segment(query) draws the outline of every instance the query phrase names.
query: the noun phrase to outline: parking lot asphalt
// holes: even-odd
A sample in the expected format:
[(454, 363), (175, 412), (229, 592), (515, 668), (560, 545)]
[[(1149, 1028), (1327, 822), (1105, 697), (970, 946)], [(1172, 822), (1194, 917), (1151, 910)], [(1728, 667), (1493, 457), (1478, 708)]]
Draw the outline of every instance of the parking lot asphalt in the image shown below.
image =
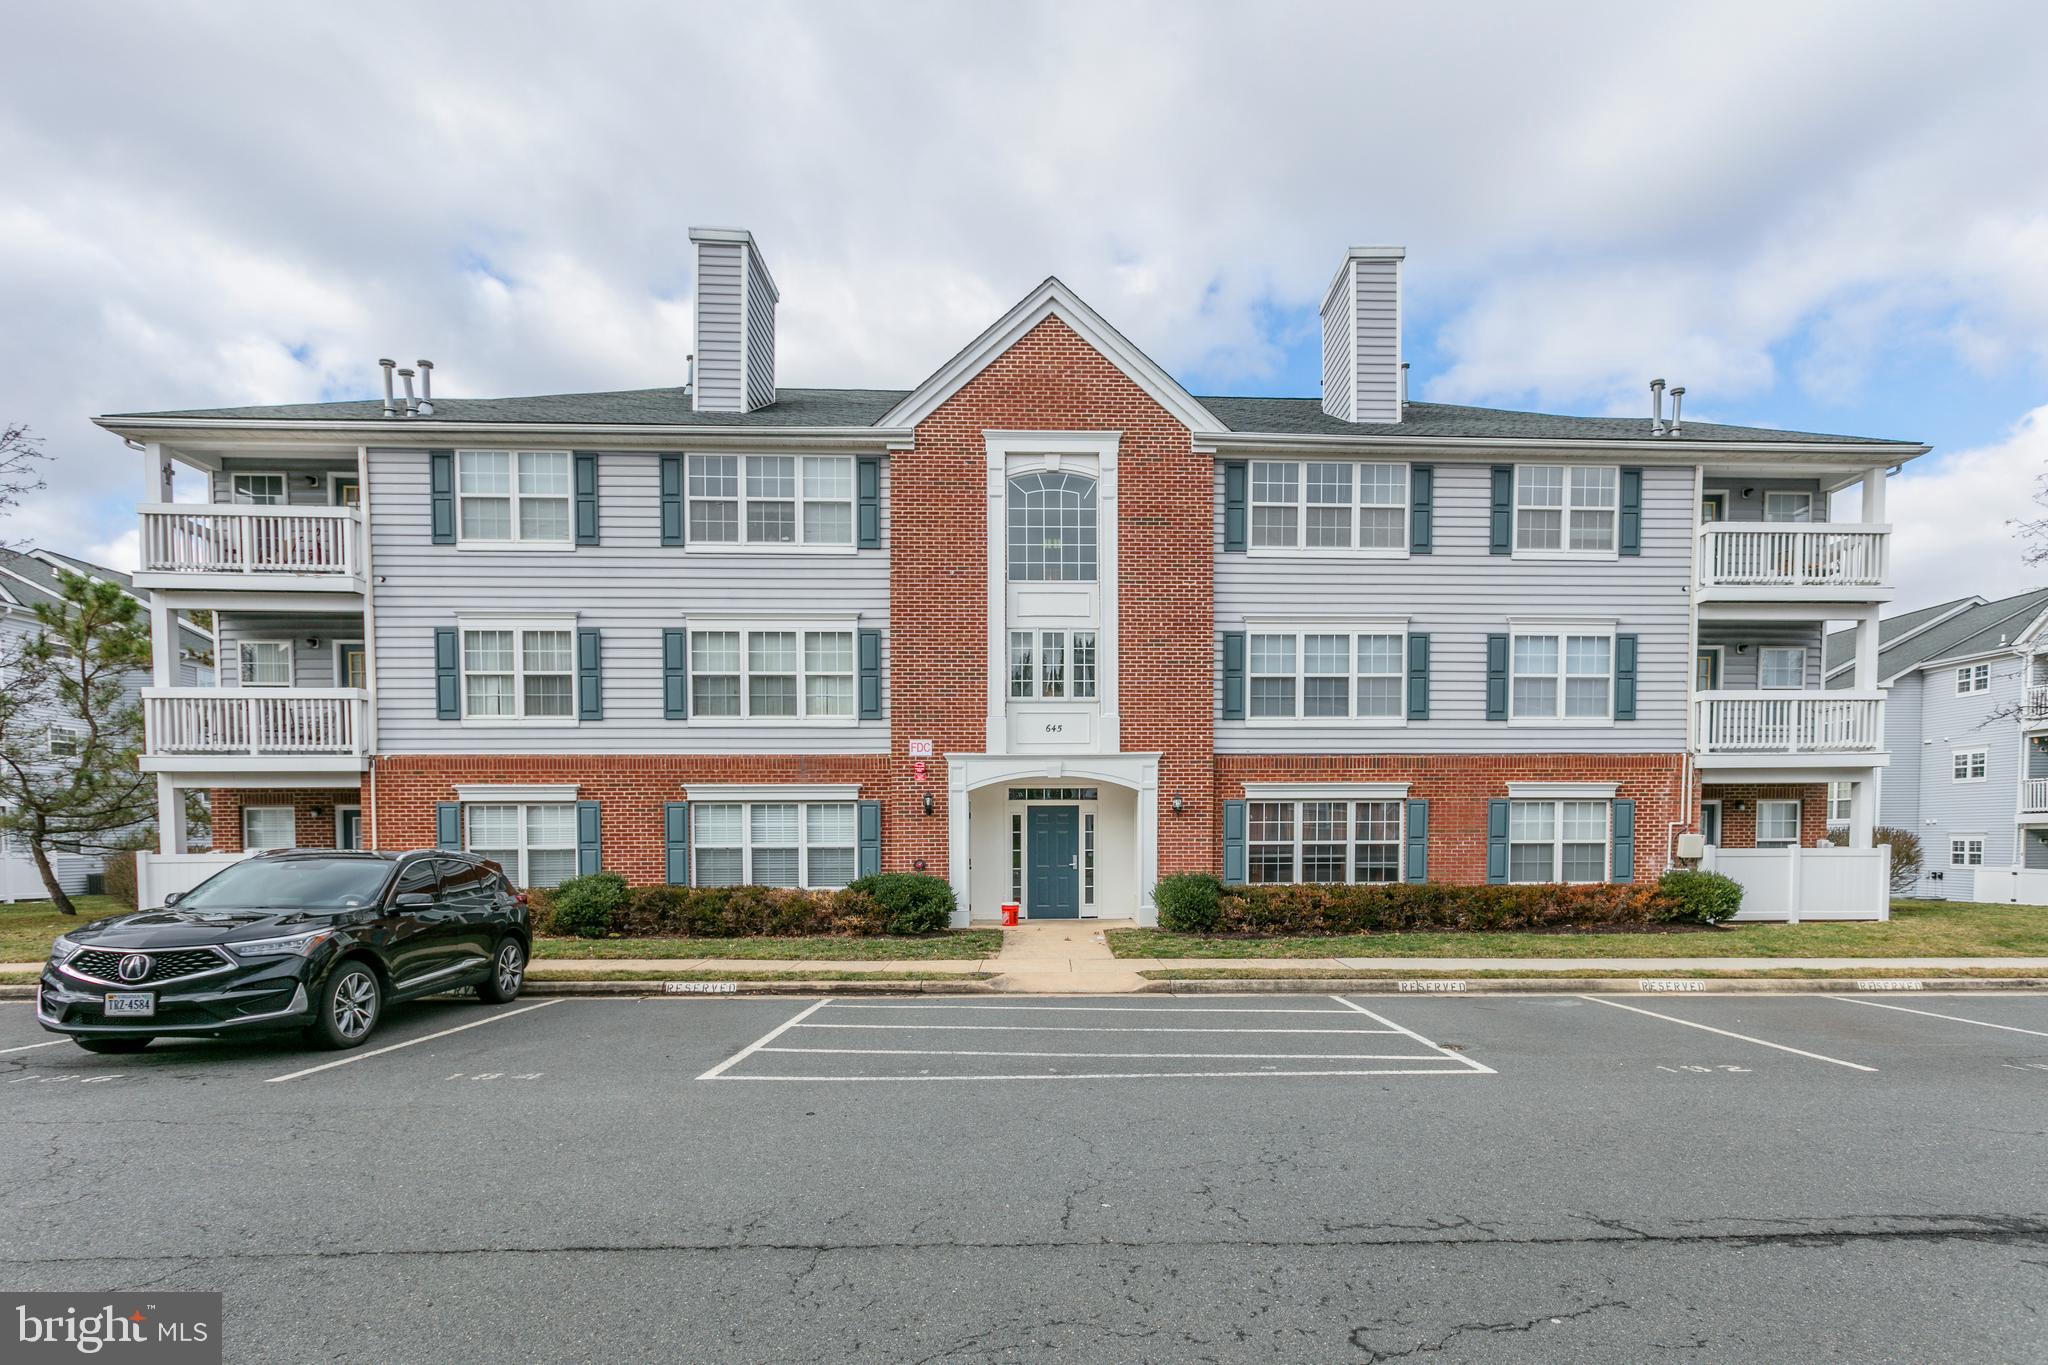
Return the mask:
[(2048, 1357), (2048, 997), (1915, 994), (1908, 996), (1160, 996), (1041, 1000), (531, 999), (504, 1007), (440, 1001), (397, 1008), (364, 1049), (310, 1054), (287, 1042), (159, 1043), (137, 1057), (93, 1057), (38, 1030), (28, 1005), (0, 1005), (0, 1282), (17, 1289), (224, 1289), (229, 1360), (595, 1359), (1578, 1360), (2016, 1360)]

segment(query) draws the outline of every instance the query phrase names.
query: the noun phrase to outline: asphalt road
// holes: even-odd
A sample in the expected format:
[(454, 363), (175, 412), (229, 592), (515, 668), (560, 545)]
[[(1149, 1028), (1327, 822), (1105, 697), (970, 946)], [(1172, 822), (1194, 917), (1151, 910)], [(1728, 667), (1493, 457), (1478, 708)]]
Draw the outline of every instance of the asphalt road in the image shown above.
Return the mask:
[(39, 1032), (26, 1005), (0, 1005), (0, 1286), (16, 1289), (224, 1289), (228, 1359), (245, 1361), (772, 1360), (1710, 1360), (2005, 1361), (2048, 1356), (2048, 998), (1917, 994), (1861, 1003), (1826, 997), (1224, 997), (931, 1001), (909, 1006), (779, 999), (434, 1003), (399, 1009), (363, 1051), (311, 1055), (286, 1044), (160, 1044), (138, 1057), (93, 1057)]

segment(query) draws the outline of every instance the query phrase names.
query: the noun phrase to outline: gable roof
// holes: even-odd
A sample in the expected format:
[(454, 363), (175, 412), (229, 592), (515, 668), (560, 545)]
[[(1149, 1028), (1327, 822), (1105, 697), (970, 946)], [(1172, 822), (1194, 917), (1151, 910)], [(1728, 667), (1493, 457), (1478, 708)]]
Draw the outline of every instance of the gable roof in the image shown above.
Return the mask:
[[(127, 573), (69, 555), (37, 549), (18, 551), (0, 549), (0, 588), (11, 602), (26, 607), (39, 600), (54, 603), (63, 601), (60, 572), (76, 573), (118, 584), (128, 595), (145, 604), (149, 601), (148, 591), (136, 588)], [(213, 636), (179, 618), (180, 649), (196, 655), (210, 654), (214, 647)]]
[[(1885, 684), (1910, 671), (1936, 660), (1964, 658), (2011, 648), (2048, 610), (2048, 587), (1989, 602), (1979, 597), (1962, 598), (1881, 620), (1878, 677)], [(1854, 630), (1833, 631), (1824, 640), (1824, 669), (1830, 680), (1852, 668), (1854, 651)]]

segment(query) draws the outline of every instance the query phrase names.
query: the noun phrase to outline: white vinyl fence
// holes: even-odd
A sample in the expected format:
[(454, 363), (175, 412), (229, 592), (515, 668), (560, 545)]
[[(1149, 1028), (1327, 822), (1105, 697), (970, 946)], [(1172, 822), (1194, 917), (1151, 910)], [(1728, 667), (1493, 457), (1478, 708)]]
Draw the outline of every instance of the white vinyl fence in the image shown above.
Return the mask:
[(202, 852), (166, 855), (143, 851), (136, 854), (137, 905), (142, 909), (160, 908), (166, 895), (191, 889), (221, 869), (248, 856), (248, 853)]
[(1975, 868), (1974, 900), (1985, 903), (2048, 906), (2048, 869), (1997, 867), (1984, 866)]
[(1889, 920), (1890, 897), (1890, 848), (1818, 848), (1725, 849), (1709, 846), (1701, 863), (1703, 869), (1727, 875), (1743, 885), (1744, 895), (1737, 921)]

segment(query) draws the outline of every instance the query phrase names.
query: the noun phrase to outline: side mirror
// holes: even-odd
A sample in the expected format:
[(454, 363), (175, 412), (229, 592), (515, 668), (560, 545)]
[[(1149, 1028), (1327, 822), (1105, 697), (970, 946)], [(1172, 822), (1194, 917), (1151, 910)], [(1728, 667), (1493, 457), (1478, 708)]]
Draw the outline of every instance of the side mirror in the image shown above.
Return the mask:
[(187, 893), (183, 891), (173, 891), (164, 895), (162, 903), (164, 908), (172, 908), (184, 899)]
[(432, 909), (437, 902), (433, 894), (422, 892), (403, 892), (394, 897), (391, 907), (398, 910), (423, 910)]

